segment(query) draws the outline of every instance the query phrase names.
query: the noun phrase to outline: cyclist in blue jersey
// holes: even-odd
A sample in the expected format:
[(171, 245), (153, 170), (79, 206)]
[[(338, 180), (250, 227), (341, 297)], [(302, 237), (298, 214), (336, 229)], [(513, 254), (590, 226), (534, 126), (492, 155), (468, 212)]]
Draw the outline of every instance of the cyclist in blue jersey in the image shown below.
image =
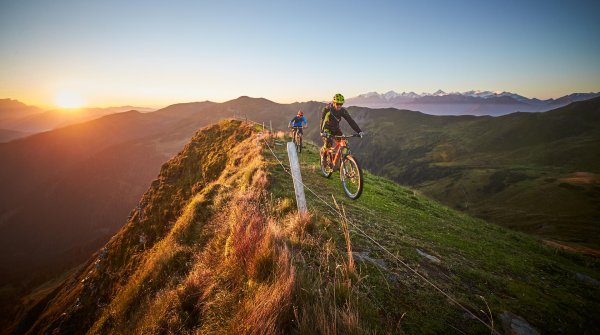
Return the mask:
[(296, 138), (295, 137), (294, 131), (298, 132), (302, 137), (303, 133), (303, 128), (305, 128), (307, 124), (307, 121), (302, 110), (300, 110), (297, 114), (289, 123), (288, 128), (292, 128), (292, 138)]
[(288, 128), (298, 128), (299, 133), (303, 135), (302, 128), (306, 128), (307, 122), (307, 121), (302, 110), (300, 110), (297, 114), (289, 123)]
[(302, 144), (303, 128), (305, 128), (307, 124), (306, 118), (304, 117), (304, 113), (301, 109), (296, 116), (289, 122), (288, 128), (292, 128), (292, 132), (291, 136), (296, 146), (298, 153), (300, 153), (302, 149)]

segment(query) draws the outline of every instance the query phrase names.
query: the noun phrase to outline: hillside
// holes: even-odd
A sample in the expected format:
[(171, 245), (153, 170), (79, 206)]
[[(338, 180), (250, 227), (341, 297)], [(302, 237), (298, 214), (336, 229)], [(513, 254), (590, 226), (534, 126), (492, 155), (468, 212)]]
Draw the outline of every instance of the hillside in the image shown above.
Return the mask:
[[(598, 308), (600, 270), (595, 259), (558, 252), (527, 236), (461, 214), (391, 182), (366, 173), (366, 189), (359, 201), (349, 202), (343, 198), (338, 180), (318, 177), (316, 147), (308, 147), (301, 156), (304, 182), (325, 201), (308, 196), (310, 215), (301, 219), (295, 214), (293, 190), (287, 174), (266, 146), (257, 144), (257, 128), (235, 121), (225, 121), (198, 131), (184, 149), (161, 168), (161, 172), (135, 208), (125, 226), (84, 265), (44, 298), (32, 295), (27, 315), (19, 321), (15, 334), (62, 333), (117, 334), (134, 333), (218, 334), (338, 333), (343, 334), (378, 333), (420, 334), (486, 333), (490, 330), (404, 267), (399, 260), (419, 272), (478, 317), (502, 330), (501, 320), (515, 313), (543, 333), (594, 333), (598, 326), (593, 314)], [(333, 195), (344, 206), (350, 229), (350, 245), (345, 242), (342, 218), (327, 205)], [(371, 244), (364, 233), (378, 241), (393, 257)], [(285, 157), (283, 146), (273, 145), (280, 160)]]
[(186, 114), (175, 111), (161, 114), (132, 112), (116, 114), (84, 123), (58, 129), (0, 145), (0, 248), (0, 311), (13, 305), (15, 299), (42, 282), (89, 258), (93, 252), (106, 243), (123, 225), (127, 216), (160, 170), (162, 164), (180, 150), (198, 128), (219, 120), (221, 115), (202, 116), (203, 111), (211, 104), (196, 103), (190, 109), (194, 112)]
[[(278, 104), (262, 98), (241, 97), (224, 103), (200, 102), (177, 104), (152, 113), (126, 112), (59, 129), (0, 145), (0, 244), (0, 308), (12, 305), (15, 299), (43, 281), (85, 260), (121, 228), (127, 216), (158, 172), (162, 164), (184, 146), (197, 129), (227, 117), (245, 117), (273, 125), (275, 130), (285, 128), (290, 118), (301, 108), (305, 111), (309, 121), (306, 136), (320, 142), (317, 126), (323, 104), (316, 102)], [(419, 190), (445, 204), (501, 225), (539, 236), (555, 246), (598, 255), (599, 179), (597, 99), (570, 105), (547, 113), (518, 113), (500, 117), (437, 117), (416, 112), (390, 109), (349, 108), (350, 112), (369, 135), (361, 141), (353, 141), (357, 155), (370, 171)]]
[(8, 121), (14, 120), (26, 117), (35, 114), (39, 114), (44, 111), (34, 106), (29, 106), (24, 104), (17, 100), (9, 99), (0, 99), (0, 125)]
[[(101, 108), (58, 109), (54, 110), (45, 110), (32, 106), (28, 106), (16, 100), (8, 99), (0, 99), (0, 129), (15, 131), (21, 137), (50, 130), (99, 118), (103, 116), (131, 111), (148, 112), (154, 111), (154, 109), (140, 107), (128, 106)], [(7, 139), (0, 137), (0, 143), (16, 138), (14, 137)]]
[[(365, 167), (376, 174), (385, 176), (401, 184), (415, 188), (443, 203), (498, 224), (539, 236), (545, 239), (589, 253), (600, 254), (600, 232), (597, 224), (600, 210), (600, 98), (575, 103), (545, 113), (515, 113), (499, 117), (451, 116), (433, 116), (406, 110), (387, 109), (349, 108), (351, 114), (369, 135), (361, 141), (356, 141), (356, 153), (365, 163)], [(315, 141), (320, 141), (315, 129), (307, 129), (308, 136)], [(309, 116), (309, 120), (319, 119), (315, 110)]]
[(24, 137), (28, 135), (28, 133), (21, 132), (12, 130), (0, 129), (0, 143), (7, 142), (19, 138)]
[(0, 159), (3, 163), (0, 167), (0, 210), (2, 214), (0, 230), (1, 284), (27, 276), (27, 280), (32, 280), (48, 271), (52, 272), (87, 259), (92, 251), (105, 243), (122, 225), (123, 220), (145, 190), (163, 162), (170, 157), (157, 151), (152, 144), (138, 139), (155, 134), (159, 120), (151, 120), (144, 114), (131, 112), (111, 116), (89, 123), (68, 127), (0, 145)]
[(197, 129), (234, 115), (267, 121), (272, 120), (275, 127), (283, 127), (288, 115), (295, 109), (296, 105), (281, 105), (262, 99), (242, 97), (225, 103), (200, 102), (176, 104), (152, 113), (127, 112), (107, 116), (99, 119), (46, 132), (8, 143), (0, 143), (0, 246), (0, 313), (4, 306), (11, 306), (16, 298), (47, 279), (85, 260), (121, 228), (130, 211), (137, 203), (160, 169), (161, 165), (179, 151)]

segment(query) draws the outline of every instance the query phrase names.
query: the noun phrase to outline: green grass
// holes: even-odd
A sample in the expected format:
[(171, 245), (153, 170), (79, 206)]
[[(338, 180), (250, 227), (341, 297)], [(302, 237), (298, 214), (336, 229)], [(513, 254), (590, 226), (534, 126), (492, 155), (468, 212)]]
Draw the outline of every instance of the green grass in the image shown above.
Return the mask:
[[(331, 205), (333, 197), (344, 206), (351, 225), (379, 241), (384, 247), (441, 288), (485, 321), (488, 317), (479, 310), (486, 310), (485, 303), (478, 297), (482, 295), (491, 308), (496, 329), (500, 328), (499, 314), (507, 310), (523, 317), (543, 333), (565, 332), (572, 333), (594, 332), (597, 326), (594, 313), (600, 307), (598, 287), (578, 280), (577, 273), (600, 279), (600, 270), (596, 259), (561, 252), (546, 246), (532, 237), (494, 225), (453, 210), (411, 190), (366, 172), (364, 191), (360, 199), (353, 201), (344, 196), (337, 171), (329, 180), (321, 176), (318, 164), (318, 148), (308, 145), (300, 156), (304, 184)], [(365, 238), (355, 228), (352, 232), (353, 250), (367, 252), (372, 258), (385, 259), (388, 269), (384, 270), (370, 263), (358, 263), (363, 277), (359, 290), (369, 297), (379, 316), (367, 321), (374, 325), (389, 324), (406, 312), (401, 324), (405, 333), (455, 333), (457, 328), (466, 333), (487, 331), (478, 322), (466, 317), (463, 311), (449, 303), (447, 299)], [(344, 250), (344, 242), (338, 225), (339, 217), (324, 203), (305, 189), (309, 209), (322, 221), (332, 223), (323, 229), (334, 238), (337, 249)], [(293, 200), (293, 188), (289, 176), (271, 159), (272, 190), (275, 195)], [(417, 248), (441, 260), (440, 264), (432, 263), (417, 253)], [(287, 165), (287, 155), (283, 146), (275, 146), (276, 153)]]
[(572, 245), (594, 248), (600, 244), (600, 228), (595, 223), (600, 216), (600, 189), (595, 184), (575, 184), (562, 181), (572, 174), (524, 167), (520, 168), (470, 169), (457, 175), (422, 184), (419, 187), (423, 192), (450, 206), (464, 211), (470, 214), (510, 228), (529, 233), (548, 240), (555, 240)]
[[(557, 183), (548, 184), (543, 181), (548, 178), (561, 179), (580, 171), (600, 174), (600, 156), (597, 149), (600, 138), (600, 99), (592, 99), (544, 113), (516, 113), (500, 117), (451, 116), (434, 116), (392, 109), (373, 109), (353, 107), (349, 110), (369, 136), (354, 143), (358, 158), (363, 160), (365, 166), (375, 173), (419, 190), (442, 203), (497, 224), (571, 246), (589, 248), (592, 254), (598, 254), (600, 247), (600, 235), (596, 224), (600, 218), (600, 195), (597, 182), (590, 186), (573, 183), (561, 186)], [(318, 134), (308, 131), (307, 137), (317, 140)], [(564, 192), (566, 187), (571, 187), (571, 193)]]

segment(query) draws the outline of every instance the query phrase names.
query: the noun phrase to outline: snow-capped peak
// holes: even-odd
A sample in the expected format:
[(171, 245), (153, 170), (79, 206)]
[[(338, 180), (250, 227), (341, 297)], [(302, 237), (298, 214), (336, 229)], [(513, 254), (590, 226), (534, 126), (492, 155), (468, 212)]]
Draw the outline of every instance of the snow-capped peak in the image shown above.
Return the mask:
[(380, 94), (377, 92), (367, 92), (369, 93), (362, 94), (357, 97), (365, 98), (376, 97), (374, 96), (379, 97), (380, 97)]
[(441, 97), (451, 95), (459, 95), (477, 98), (485, 99), (505, 97), (509, 97), (522, 102), (529, 102), (530, 99), (517, 94), (501, 90), (491, 91), (472, 90), (463, 92), (455, 91), (448, 93), (440, 89), (433, 93), (429, 93), (425, 92), (421, 94), (416, 93), (412, 91), (407, 93), (406, 92), (398, 93), (392, 90), (389, 91), (383, 94), (376, 92), (371, 92), (359, 95), (355, 98), (374, 98), (387, 101), (398, 100), (416, 99), (427, 96)]
[(418, 94), (412, 91), (407, 93), (405, 92), (404, 91), (401, 95), (401, 96), (409, 98), (415, 98), (420, 97), (422, 96)]
[[(398, 98), (411, 99), (418, 98), (423, 96), (412, 91), (407, 93), (407, 92), (398, 93), (392, 90), (388, 91), (388, 92), (381, 94), (375, 91), (362, 94), (359, 95), (355, 98), (376, 98), (383, 99), (387, 101), (393, 100)], [(429, 95), (431, 94), (426, 94)]]
[(387, 100), (390, 100), (395, 98), (401, 95), (392, 90), (391, 90), (384, 94), (383, 93), (383, 98)]
[(487, 98), (495, 95), (495, 93), (494, 92), (486, 91), (474, 90), (470, 90), (472, 91), (469, 91), (462, 93), (462, 95), (467, 96), (483, 98)]

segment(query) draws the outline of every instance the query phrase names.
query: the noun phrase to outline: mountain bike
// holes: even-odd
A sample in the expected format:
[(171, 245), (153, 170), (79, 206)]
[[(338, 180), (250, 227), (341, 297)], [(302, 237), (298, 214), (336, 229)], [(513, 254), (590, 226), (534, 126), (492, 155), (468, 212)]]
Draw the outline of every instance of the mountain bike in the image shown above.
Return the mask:
[(302, 132), (298, 131), (301, 129), (305, 128), (307, 127), (291, 127), (292, 129), (292, 138), (296, 148), (297, 153), (301, 153), (302, 147), (302, 136), (303, 138)]
[(363, 176), (362, 171), (356, 159), (352, 156), (349, 148), (347, 139), (353, 137), (361, 137), (357, 134), (350, 135), (332, 136), (337, 144), (331, 149), (322, 148), (320, 154), (320, 159), (321, 171), (324, 176), (328, 178), (332, 175), (333, 171), (339, 167), (341, 183), (345, 193), (348, 197), (354, 200), (359, 198), (363, 189)]

